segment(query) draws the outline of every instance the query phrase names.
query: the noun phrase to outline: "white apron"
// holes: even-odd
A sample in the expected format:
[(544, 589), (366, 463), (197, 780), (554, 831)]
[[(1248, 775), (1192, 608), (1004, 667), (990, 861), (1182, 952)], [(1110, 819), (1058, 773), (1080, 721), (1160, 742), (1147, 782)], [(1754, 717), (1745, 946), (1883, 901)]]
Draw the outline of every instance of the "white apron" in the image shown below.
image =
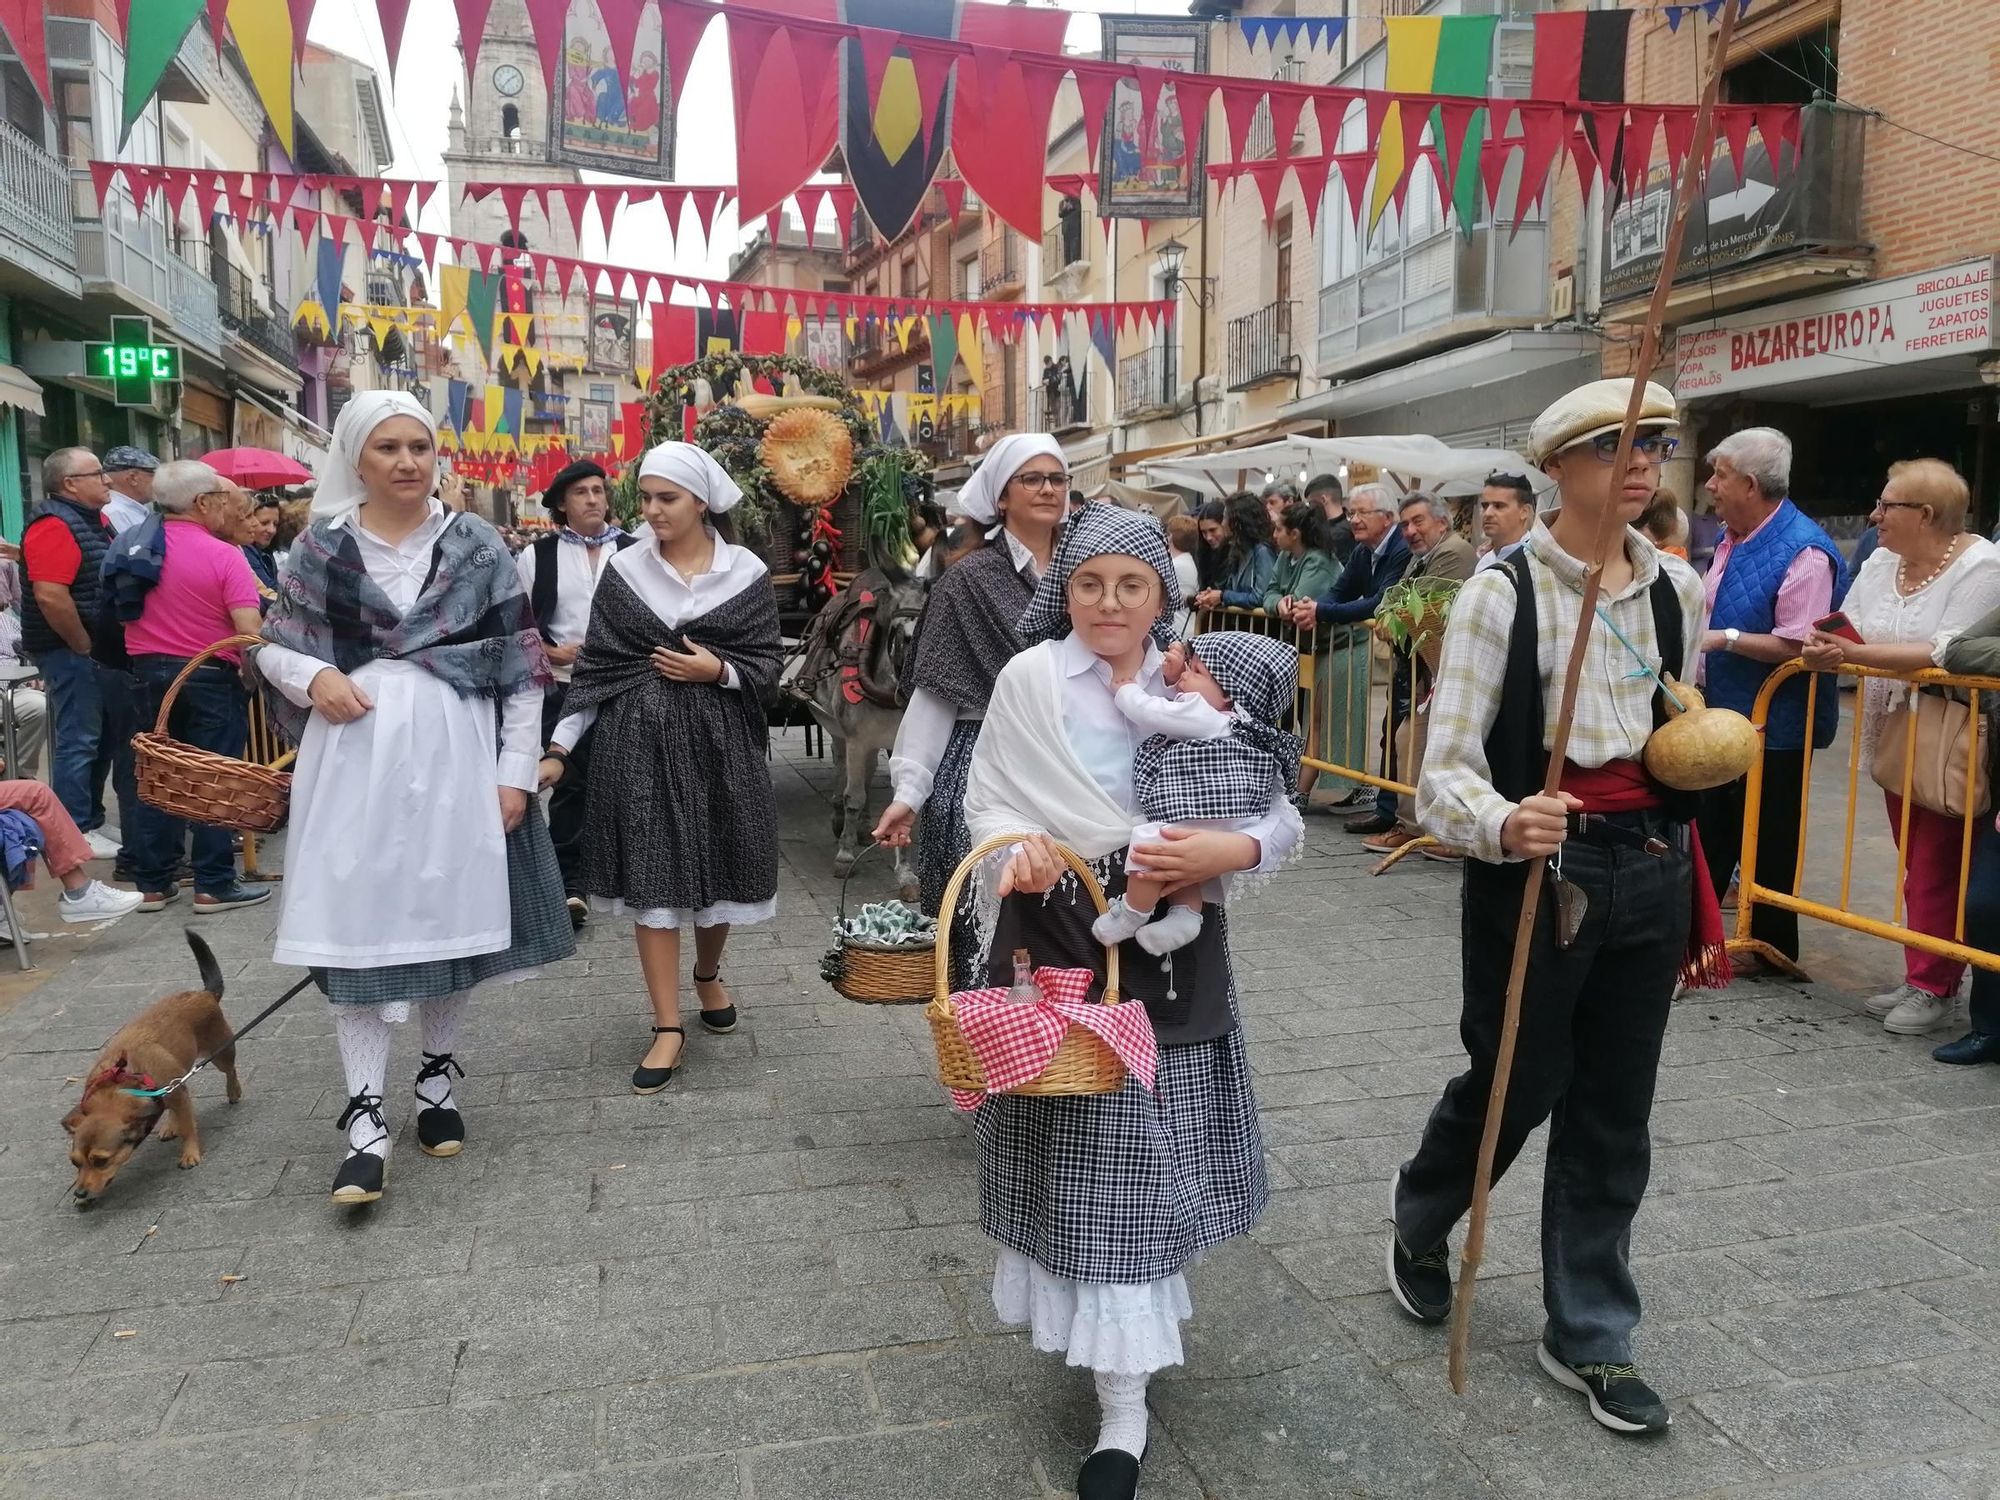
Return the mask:
[(463, 697), (430, 673), (407, 661), (377, 660), (357, 669), (351, 679), (376, 705), (357, 721), (337, 726), (315, 712), (308, 722), (294, 771), (282, 912), (273, 957), (278, 964), (364, 969), (467, 957), (506, 949), (512, 939), (505, 841), (498, 803), (495, 705), (487, 699)]

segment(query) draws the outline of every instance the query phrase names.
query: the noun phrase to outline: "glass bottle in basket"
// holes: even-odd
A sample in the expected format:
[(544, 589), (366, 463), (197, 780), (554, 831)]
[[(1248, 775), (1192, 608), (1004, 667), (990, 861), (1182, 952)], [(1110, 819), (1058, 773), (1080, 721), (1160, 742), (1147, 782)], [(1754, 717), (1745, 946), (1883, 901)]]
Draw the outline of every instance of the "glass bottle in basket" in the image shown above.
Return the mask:
[(1043, 994), (1034, 978), (1029, 950), (1025, 948), (1016, 948), (1013, 952), (1014, 980), (1005, 997), (1007, 1001), (1017, 1003), (1034, 1003), (1044, 999)]

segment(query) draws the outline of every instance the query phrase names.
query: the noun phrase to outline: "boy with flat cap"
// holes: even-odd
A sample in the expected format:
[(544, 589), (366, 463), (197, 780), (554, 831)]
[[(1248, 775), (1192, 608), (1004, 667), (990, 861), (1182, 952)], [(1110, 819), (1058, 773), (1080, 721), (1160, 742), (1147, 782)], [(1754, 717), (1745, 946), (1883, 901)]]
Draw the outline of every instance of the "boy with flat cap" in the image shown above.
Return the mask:
[[(1560, 509), (1536, 521), (1520, 552), (1462, 585), (1446, 630), (1415, 809), (1423, 829), (1466, 852), (1462, 943), (1464, 1072), (1446, 1087), (1415, 1154), (1392, 1178), (1389, 1279), (1397, 1303), (1420, 1322), (1443, 1322), (1453, 1304), (1447, 1235), (1468, 1207), (1489, 1098), (1528, 860), (1550, 856), (1529, 959), (1517, 1051), (1498, 1141), (1495, 1175), (1503, 1174), (1535, 1127), (1551, 1121), (1542, 1212), (1546, 1322), (1537, 1361), (1552, 1378), (1586, 1397), (1594, 1419), (1620, 1434), (1659, 1432), (1671, 1423), (1664, 1404), (1633, 1368), (1630, 1338), (1641, 1308), (1629, 1263), (1629, 1232), (1650, 1172), (1649, 1117), (1662, 1041), (1678, 978), (1728, 982), (1720, 922), (1691, 831), (1692, 798), (1654, 783), (1641, 762), (1647, 739), (1665, 714), (1656, 672), (1691, 681), (1702, 638), (1703, 584), (1685, 562), (1660, 552), (1632, 526), (1658, 486), (1660, 465), (1674, 450), (1674, 397), (1649, 382), (1629, 463), (1619, 472), (1613, 458), (1632, 382), (1594, 381), (1558, 400), (1532, 425), (1530, 457), (1558, 483)], [(1541, 795), (1589, 560), (1608, 510), (1616, 513), (1604, 557), (1600, 613), (1590, 636), (1558, 796)], [(1698, 887), (1710, 898), (1695, 975), (1688, 950)]]
[[(593, 462), (581, 459), (555, 474), (546, 489), (542, 501), (557, 529), (520, 550), (515, 562), (558, 682), (544, 697), (543, 740), (546, 745), (560, 719), (572, 670), (587, 633), (593, 596), (608, 557), (637, 540), (610, 521), (612, 509), (605, 469)], [(591, 731), (587, 730), (568, 756), (568, 770), (551, 793), (548, 819), (573, 927), (582, 928), (588, 914), (580, 872)]]

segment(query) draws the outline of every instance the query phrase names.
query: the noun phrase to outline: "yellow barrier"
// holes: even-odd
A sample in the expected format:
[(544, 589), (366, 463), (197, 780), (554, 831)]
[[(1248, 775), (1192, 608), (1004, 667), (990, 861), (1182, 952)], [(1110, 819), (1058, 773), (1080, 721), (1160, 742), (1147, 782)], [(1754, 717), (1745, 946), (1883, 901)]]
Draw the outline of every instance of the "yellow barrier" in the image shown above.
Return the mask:
[[(248, 699), (248, 739), (244, 758), (252, 763), (279, 769), (289, 766), (297, 753), (284, 743), (269, 719), (261, 693), (253, 690)], [(274, 882), (283, 879), (282, 874), (261, 872), (257, 866), (256, 835), (246, 830), (241, 834), (243, 879), (260, 882)]]
[[(1802, 978), (1805, 973), (1794, 961), (1750, 935), (1753, 907), (1763, 904), (1986, 969), (2000, 971), (2000, 954), (1965, 944), (1965, 906), (1975, 831), (1973, 817), (1963, 818), (1956, 918), (1952, 939), (1917, 931), (1903, 923), (1903, 890), (1907, 856), (1911, 782), (1915, 767), (1916, 715), (1908, 716), (1892, 913), (1888, 922), (1851, 911), (1852, 861), (1861, 767), (1858, 694), (1848, 756), (1846, 816), (1839, 904), (1833, 907), (1802, 897), (1814, 756), (1806, 756), (1801, 780), (1798, 845), (1791, 891), (1778, 891), (1755, 882), (1764, 769), (1761, 753), (1749, 772), (1743, 817), (1744, 833), (1740, 857), (1737, 933), (1728, 945), (1731, 955), (1749, 953)], [(1841, 676), (1963, 689), (1969, 693), (1972, 723), (1980, 721), (1980, 693), (2000, 691), (2000, 678), (1953, 675), (1936, 669), (1903, 674), (1845, 664), (1836, 669)], [(1752, 706), (1752, 721), (1762, 734), (1774, 695), (1783, 683), (1808, 669), (1795, 658), (1773, 670)], [(1805, 724), (1812, 725), (1822, 678), (1833, 674), (1812, 672), (1807, 691)], [(1969, 807), (1979, 765), (1977, 756), (1968, 756), (1966, 802)]]
[[(1414, 799), (1414, 785), (1395, 778), (1399, 732), (1410, 715), (1397, 716), (1386, 672), (1378, 680), (1373, 619), (1346, 626), (1299, 627), (1266, 611), (1222, 608), (1197, 613), (1193, 634), (1214, 630), (1244, 630), (1289, 641), (1301, 652), (1298, 721), (1308, 726), (1306, 752), (1300, 764), (1349, 781)], [(1371, 725), (1377, 685), (1382, 688), (1389, 722), (1387, 735)], [(1326, 660), (1337, 632), (1345, 632), (1350, 645), (1337, 653), (1337, 668)], [(1329, 667), (1323, 696), (1319, 679), (1322, 663)], [(1372, 751), (1379, 770), (1365, 769)], [(1356, 673), (1356, 655), (1361, 657), (1362, 672)]]

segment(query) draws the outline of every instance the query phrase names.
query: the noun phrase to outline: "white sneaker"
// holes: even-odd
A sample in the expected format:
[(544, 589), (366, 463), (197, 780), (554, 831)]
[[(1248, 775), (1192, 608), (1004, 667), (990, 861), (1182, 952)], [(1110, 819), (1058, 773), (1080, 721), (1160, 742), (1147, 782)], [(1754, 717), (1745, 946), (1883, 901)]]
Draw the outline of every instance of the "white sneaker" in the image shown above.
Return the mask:
[(1905, 1002), (1915, 998), (1930, 998), (1927, 993), (1906, 982), (1894, 990), (1871, 997), (1865, 1003), (1866, 1013), (1877, 1019), (1885, 1018)]
[(115, 859), (120, 852), (121, 844), (98, 831), (84, 832), (83, 837), (93, 859)]
[(119, 890), (93, 879), (74, 900), (66, 894), (57, 901), (59, 919), (67, 923), (79, 923), (117, 918), (136, 910), (144, 899), (139, 892)]
[(1922, 1036), (1951, 1020), (1957, 1008), (1955, 996), (1940, 996), (1914, 989), (1910, 996), (1894, 1007), (1883, 1020), (1884, 1030), (1893, 1034), (1909, 1036)]

